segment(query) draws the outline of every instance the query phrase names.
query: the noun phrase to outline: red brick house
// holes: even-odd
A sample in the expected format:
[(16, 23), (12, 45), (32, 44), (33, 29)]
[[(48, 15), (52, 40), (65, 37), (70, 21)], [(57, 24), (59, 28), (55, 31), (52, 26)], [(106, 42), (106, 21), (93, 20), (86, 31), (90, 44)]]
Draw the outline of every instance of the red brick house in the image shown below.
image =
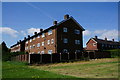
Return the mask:
[(113, 41), (115, 40), (113, 38), (111, 41), (106, 39), (108, 38), (105, 38), (105, 40), (101, 39), (98, 39), (98, 37), (96, 35), (95, 38), (90, 38), (88, 42), (86, 43), (87, 47), (86, 45), (86, 50), (103, 50), (116, 49), (120, 49), (120, 42)]
[(11, 47), (11, 52), (21, 51), (24, 52), (28, 52), (30, 54), (44, 54), (61, 53), (65, 53), (67, 52), (72, 53), (79, 52), (83, 50), (83, 37), (82, 33), (84, 30), (84, 29), (73, 17), (69, 17), (69, 15), (65, 15), (64, 18), (64, 20), (58, 23), (59, 22), (55, 21), (53, 22), (53, 26), (49, 27), (49, 28), (44, 30), (42, 29), (41, 28), (39, 33), (35, 32), (36, 33), (32, 36), (29, 36), (29, 34), (27, 39), (26, 36), (22, 42), (21, 39), (18, 43), (12, 46)]

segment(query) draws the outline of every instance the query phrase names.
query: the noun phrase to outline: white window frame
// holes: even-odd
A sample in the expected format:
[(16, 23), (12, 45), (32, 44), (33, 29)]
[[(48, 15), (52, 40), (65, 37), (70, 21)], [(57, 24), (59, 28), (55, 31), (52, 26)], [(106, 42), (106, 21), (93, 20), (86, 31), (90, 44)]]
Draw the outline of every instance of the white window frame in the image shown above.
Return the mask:
[(28, 40), (31, 42), (32, 42), (32, 39)]
[(44, 42), (42, 42), (42, 46), (44, 46)]
[(81, 51), (79, 50), (74, 51), (77, 53), (78, 53)]
[(63, 43), (68, 43), (68, 39), (67, 38), (63, 38)]
[(76, 29), (74, 31), (75, 34), (80, 34), (80, 30)]
[(96, 46), (98, 44), (94, 43), (93, 42), (93, 46)]
[(50, 44), (50, 40), (47, 41), (48, 45)]
[(40, 54), (40, 51), (38, 51), (38, 54)]
[(37, 38), (40, 38), (40, 35), (38, 35)]
[(65, 27), (63, 27), (63, 32), (68, 32), (68, 29)]
[(45, 36), (45, 33), (42, 33), (42, 38), (46, 37)]
[(48, 50), (48, 54), (52, 54), (52, 50)]
[(44, 51), (41, 51), (41, 54), (44, 54)]
[(37, 43), (37, 47), (40, 47), (40, 43)]
[(51, 44), (54, 44), (54, 39), (51, 39)]
[(51, 35), (52, 33), (52, 29), (48, 30), (48, 35)]
[(75, 44), (79, 44), (78, 45), (80, 44), (80, 40), (75, 40)]

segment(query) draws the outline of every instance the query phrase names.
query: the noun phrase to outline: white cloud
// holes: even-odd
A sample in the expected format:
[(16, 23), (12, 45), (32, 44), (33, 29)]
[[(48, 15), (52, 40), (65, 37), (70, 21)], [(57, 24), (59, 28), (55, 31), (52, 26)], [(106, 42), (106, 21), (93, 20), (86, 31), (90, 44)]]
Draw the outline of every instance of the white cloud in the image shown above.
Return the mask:
[(5, 34), (7, 34), (13, 37), (17, 37), (18, 31), (15, 30), (11, 28), (7, 27), (0, 27), (0, 33)]
[(22, 31), (19, 32), (25, 36), (28, 34), (26, 32), (22, 30)]
[(83, 33), (83, 36), (90, 36), (91, 35), (91, 31), (87, 30), (86, 29)]
[(106, 32), (108, 30), (96, 30), (95, 29), (94, 34), (101, 34)]
[(40, 32), (40, 29), (38, 28), (31, 28), (27, 30), (28, 34), (34, 34), (34, 32)]
[(100, 38), (104, 39), (106, 37), (111, 40), (111, 39), (115, 38), (113, 39), (118, 39), (118, 30), (114, 30), (116, 29), (112, 30), (107, 30), (99, 36)]

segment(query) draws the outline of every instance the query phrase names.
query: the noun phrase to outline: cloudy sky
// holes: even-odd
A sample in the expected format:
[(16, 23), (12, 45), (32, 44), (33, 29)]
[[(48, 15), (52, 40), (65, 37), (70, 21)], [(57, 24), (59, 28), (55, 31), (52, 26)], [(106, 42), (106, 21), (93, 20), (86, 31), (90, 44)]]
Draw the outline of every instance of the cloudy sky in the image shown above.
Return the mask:
[(84, 46), (86, 46), (86, 43), (90, 38), (95, 36), (95, 35), (99, 36), (97, 37), (103, 39), (106, 37), (110, 40), (114, 38), (117, 42), (118, 38), (118, 3), (116, 2), (73, 2), (75, 3), (67, 2), (45, 2), (47, 3), (39, 2), (13, 2), (15, 3), (9, 2), (7, 2), (2, 4), (2, 27), (0, 27), (0, 34), (2, 34), (2, 41), (4, 41), (6, 42), (8, 47), (9, 47), (14, 44), (19, 40), (23, 40), (24, 37), (27, 37), (28, 34), (33, 35), (33, 34), (36, 30), (38, 33), (40, 28), (41, 28), (45, 29), (53, 25), (53, 21), (56, 20), (59, 22), (63, 20), (63, 16), (66, 14), (68, 14), (73, 17), (82, 25), (85, 30), (83, 33), (84, 37), (83, 42), (84, 40)]

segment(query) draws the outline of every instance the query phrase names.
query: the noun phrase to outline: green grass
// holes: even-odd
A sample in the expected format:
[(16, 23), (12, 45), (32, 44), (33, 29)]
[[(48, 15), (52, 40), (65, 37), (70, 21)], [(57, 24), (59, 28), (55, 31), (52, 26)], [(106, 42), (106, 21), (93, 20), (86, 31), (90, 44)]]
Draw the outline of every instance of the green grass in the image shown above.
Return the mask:
[(75, 78), (77, 77), (68, 76), (55, 73), (47, 71), (42, 70), (34, 69), (29, 68), (28, 65), (24, 64), (26, 63), (16, 62), (3, 62), (2, 68), (3, 66), (2, 70), (3, 72), (2, 73), (2, 77), (5, 78)]
[(30, 67), (35, 69), (44, 70), (56, 73), (61, 74), (72, 76), (78, 77), (81, 78), (118, 78), (118, 58), (105, 58), (107, 59), (102, 59), (87, 61), (80, 61), (72, 63), (61, 63), (53, 64), (38, 66), (30, 66)]

